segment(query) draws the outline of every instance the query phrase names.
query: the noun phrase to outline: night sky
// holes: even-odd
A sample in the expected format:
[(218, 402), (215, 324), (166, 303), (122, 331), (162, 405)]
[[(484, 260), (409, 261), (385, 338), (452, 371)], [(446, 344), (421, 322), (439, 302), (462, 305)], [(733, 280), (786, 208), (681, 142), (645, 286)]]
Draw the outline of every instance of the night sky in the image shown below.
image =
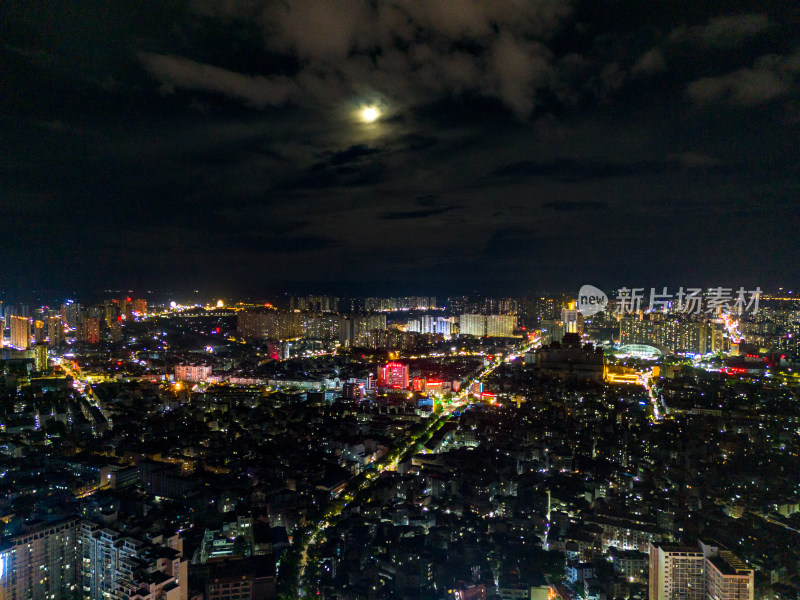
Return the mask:
[[(115, 287), (236, 294), (265, 291), (385, 293), (576, 291), (583, 282), (603, 286), (716, 285), (776, 287), (797, 284), (800, 171), (800, 21), (796, 2), (489, 1), (447, 0), (365, 2), (344, 0), (273, 2), (261, 0), (5, 1), (0, 19), (0, 164), (3, 243), (0, 289), (94, 290)], [(360, 108), (376, 106), (382, 114), (374, 124), (359, 120)]]

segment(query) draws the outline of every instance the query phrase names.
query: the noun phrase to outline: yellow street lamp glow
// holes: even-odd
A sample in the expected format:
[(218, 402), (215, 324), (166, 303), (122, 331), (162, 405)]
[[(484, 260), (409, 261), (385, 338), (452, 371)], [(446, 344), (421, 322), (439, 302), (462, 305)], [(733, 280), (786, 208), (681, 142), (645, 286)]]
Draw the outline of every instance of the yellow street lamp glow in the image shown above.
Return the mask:
[(376, 121), (380, 116), (380, 110), (375, 106), (367, 106), (362, 108), (360, 112), (360, 116), (363, 122), (368, 123), (372, 123)]

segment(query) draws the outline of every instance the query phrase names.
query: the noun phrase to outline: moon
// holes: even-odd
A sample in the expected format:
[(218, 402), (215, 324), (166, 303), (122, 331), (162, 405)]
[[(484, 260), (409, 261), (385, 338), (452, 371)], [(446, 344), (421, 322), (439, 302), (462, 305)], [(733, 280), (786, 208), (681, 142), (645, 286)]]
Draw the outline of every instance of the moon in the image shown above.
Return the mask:
[(379, 108), (375, 106), (365, 106), (360, 111), (360, 116), (362, 121), (366, 123), (372, 123), (376, 121), (381, 115)]

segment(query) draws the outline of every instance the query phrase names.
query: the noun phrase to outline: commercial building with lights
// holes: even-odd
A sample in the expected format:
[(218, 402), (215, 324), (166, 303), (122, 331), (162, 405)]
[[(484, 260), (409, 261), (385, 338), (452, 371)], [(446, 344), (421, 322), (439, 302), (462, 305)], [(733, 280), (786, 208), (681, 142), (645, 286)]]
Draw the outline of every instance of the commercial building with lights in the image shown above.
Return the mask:
[(409, 366), (401, 363), (388, 363), (380, 369), (379, 387), (399, 389), (407, 389), (409, 386)]

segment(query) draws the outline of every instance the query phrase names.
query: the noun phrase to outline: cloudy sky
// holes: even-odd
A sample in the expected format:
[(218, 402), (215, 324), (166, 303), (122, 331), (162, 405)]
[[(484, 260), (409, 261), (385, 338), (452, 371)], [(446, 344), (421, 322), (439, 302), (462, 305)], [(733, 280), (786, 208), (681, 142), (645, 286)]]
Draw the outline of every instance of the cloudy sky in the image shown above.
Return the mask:
[[(298, 292), (409, 293), (567, 291), (588, 282), (607, 287), (665, 285), (760, 285), (765, 288), (796, 284), (800, 257), (800, 13), (792, 2), (718, 2), (390, 0), (140, 0), (126, 3), (7, 0), (0, 35), (0, 130), (6, 151), (0, 157), (3, 246), (0, 286), (8, 290), (125, 288), (250, 294), (285, 289)], [(359, 120), (360, 108), (378, 106), (382, 116), (372, 124)]]

